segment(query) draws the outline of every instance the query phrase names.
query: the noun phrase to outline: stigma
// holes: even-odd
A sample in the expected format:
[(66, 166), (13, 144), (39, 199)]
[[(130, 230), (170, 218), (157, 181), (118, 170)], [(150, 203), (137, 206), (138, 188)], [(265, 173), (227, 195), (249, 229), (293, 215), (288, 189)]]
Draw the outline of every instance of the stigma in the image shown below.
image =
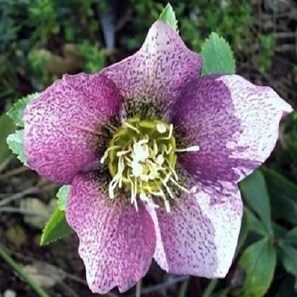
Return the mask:
[(160, 120), (154, 120), (148, 121), (135, 117), (127, 120), (122, 125), (114, 134), (107, 149), (100, 161), (103, 165), (108, 158), (108, 167), (112, 178), (108, 187), (109, 199), (116, 199), (118, 189), (128, 190), (130, 194), (130, 202), (138, 211), (137, 198), (159, 207), (161, 203), (169, 213), (170, 209), (171, 201), (175, 199), (179, 191), (189, 192), (186, 188), (181, 185), (175, 167), (177, 159), (177, 153), (186, 152), (195, 152), (199, 150), (199, 146), (195, 145), (185, 149), (177, 149), (173, 129), (173, 125)]

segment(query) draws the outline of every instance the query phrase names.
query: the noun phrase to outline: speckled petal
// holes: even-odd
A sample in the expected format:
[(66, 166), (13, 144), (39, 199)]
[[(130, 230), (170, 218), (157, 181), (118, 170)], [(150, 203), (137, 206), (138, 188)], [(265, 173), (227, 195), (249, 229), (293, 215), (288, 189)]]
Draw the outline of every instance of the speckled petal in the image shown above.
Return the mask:
[(104, 69), (102, 73), (114, 81), (125, 101), (128, 116), (131, 110), (135, 113), (139, 112), (142, 113), (153, 108), (157, 110), (162, 115), (178, 96), (182, 87), (192, 79), (200, 75), (201, 65), (201, 59), (199, 55), (189, 50), (185, 45), (177, 33), (169, 26), (161, 21), (157, 21), (152, 26), (149, 31), (144, 43), (138, 52), (118, 63)]
[(151, 263), (155, 248), (156, 239), (153, 222), (149, 214), (140, 202), (138, 213), (133, 206), (126, 199), (125, 203), (112, 201), (105, 196), (105, 186), (100, 184), (98, 179), (89, 173), (89, 174), (76, 177), (72, 185), (66, 213), (68, 223), (76, 232), (80, 240), (79, 253), (85, 264), (87, 279), (90, 289), (94, 292), (102, 294), (106, 293), (116, 286), (123, 292), (127, 290), (138, 282), (147, 272)]
[(197, 193), (187, 194), (180, 198), (179, 204), (173, 206), (171, 212), (167, 213), (162, 209), (149, 209), (155, 224), (157, 239), (157, 245), (154, 257), (161, 268), (171, 273), (181, 275), (192, 275), (211, 278), (224, 277), (228, 271), (234, 255), (240, 229), (242, 213), (242, 204), (240, 194), (236, 186), (232, 188), (225, 188), (219, 192), (214, 188), (200, 187)]
[(25, 126), (24, 137), (25, 155), (27, 156), (29, 165), (41, 175), (51, 180), (62, 183), (70, 183), (76, 174), (86, 166), (95, 160), (97, 150), (100, 145), (101, 126), (108, 122), (110, 118), (115, 117), (119, 114), (121, 103), (120, 96), (113, 82), (107, 78), (100, 74), (89, 75), (85, 74), (79, 74), (74, 76), (65, 75), (62, 79), (57, 81), (43, 92), (38, 99), (27, 105), (24, 114), (24, 120)]
[(197, 181), (212, 182), (219, 181), (237, 182), (249, 174), (269, 157), (276, 143), (279, 133), (279, 123), (283, 115), (292, 111), (291, 106), (281, 99), (271, 88), (256, 86), (236, 74), (226, 76), (212, 76), (194, 80), (188, 87), (173, 111), (172, 123), (174, 124), (179, 145), (185, 147), (197, 145), (201, 148), (198, 152), (184, 153), (180, 154), (178, 160)]

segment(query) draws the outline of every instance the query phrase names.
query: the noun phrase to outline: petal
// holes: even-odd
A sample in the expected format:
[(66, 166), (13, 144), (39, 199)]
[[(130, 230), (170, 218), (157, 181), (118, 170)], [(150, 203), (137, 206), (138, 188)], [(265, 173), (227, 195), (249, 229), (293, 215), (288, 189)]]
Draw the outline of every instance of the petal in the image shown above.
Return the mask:
[(76, 232), (80, 240), (79, 253), (85, 264), (88, 284), (91, 290), (102, 294), (107, 292), (117, 285), (120, 291), (124, 292), (137, 283), (147, 272), (150, 266), (154, 252), (156, 239), (153, 222), (149, 214), (146, 210), (144, 206), (140, 204), (138, 211), (126, 201), (119, 202), (110, 200), (105, 192), (104, 183), (97, 180), (90, 173), (85, 175), (77, 176), (74, 180), (72, 185), (66, 213), (66, 217), (69, 224)]
[(149, 31), (144, 43), (138, 52), (118, 63), (104, 69), (102, 73), (114, 81), (121, 94), (124, 98), (128, 114), (132, 109), (134, 113), (140, 112), (143, 113), (145, 109), (149, 115), (152, 108), (157, 110), (162, 115), (178, 96), (182, 87), (187, 84), (190, 80), (200, 75), (201, 65), (201, 59), (199, 55), (189, 50), (185, 45), (177, 33), (169, 26), (161, 21), (157, 21), (152, 26)]
[(102, 140), (100, 137), (102, 126), (108, 122), (112, 117), (116, 117), (119, 113), (121, 104), (120, 98), (114, 83), (100, 74), (91, 75), (83, 74), (79, 74), (74, 76), (65, 75), (62, 79), (57, 81), (43, 92), (38, 99), (27, 105), (24, 114), (24, 119), (25, 127), (24, 136), (25, 154), (31, 167), (37, 171), (40, 175), (57, 182), (66, 183), (70, 183), (76, 174), (86, 166), (96, 159)]
[(225, 188), (219, 191), (213, 188), (201, 187), (199, 191), (195, 194), (186, 194), (180, 198), (179, 204), (172, 207), (170, 214), (161, 209), (150, 209), (151, 215), (155, 224), (157, 239), (156, 251), (154, 257), (158, 264), (166, 271), (174, 274), (185, 275), (193, 275), (211, 278), (224, 277), (228, 271), (234, 255), (240, 229), (242, 213), (242, 204), (240, 194), (236, 186), (232, 188)]
[(211, 182), (220, 181), (238, 182), (249, 174), (269, 157), (276, 143), (279, 133), (279, 123), (283, 115), (292, 111), (291, 106), (281, 99), (271, 88), (256, 86), (236, 74), (226, 76), (211, 76), (194, 80), (185, 92), (176, 106), (172, 119), (180, 146), (186, 147), (196, 145), (201, 149), (197, 152), (179, 154), (179, 161), (197, 181)]

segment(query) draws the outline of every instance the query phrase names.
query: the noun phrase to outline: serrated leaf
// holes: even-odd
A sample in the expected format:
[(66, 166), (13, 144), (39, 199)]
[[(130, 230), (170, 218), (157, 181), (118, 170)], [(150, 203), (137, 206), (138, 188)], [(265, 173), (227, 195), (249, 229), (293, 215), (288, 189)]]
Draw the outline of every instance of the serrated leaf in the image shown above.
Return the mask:
[(297, 185), (296, 185), (285, 177), (281, 175), (275, 171), (266, 167), (262, 167), (261, 170), (263, 172), (266, 182), (271, 201), (271, 208), (274, 219), (281, 218), (286, 221), (295, 225), (297, 224)]
[(0, 164), (2, 164), (10, 153), (10, 150), (6, 142), (4, 141), (8, 136), (11, 133), (15, 130), (15, 126), (10, 118), (5, 114), (4, 114), (0, 116), (0, 140), (1, 138), (0, 145)]
[(281, 256), (283, 265), (287, 272), (293, 274), (296, 278), (297, 276), (297, 249), (287, 244), (282, 244), (280, 245), (281, 251)]
[(168, 3), (161, 13), (159, 17), (159, 21), (160, 20), (165, 22), (170, 26), (176, 31), (178, 30), (177, 21), (175, 13), (171, 5)]
[(68, 197), (70, 189), (70, 185), (65, 185), (61, 187), (60, 187), (56, 195), (58, 200), (57, 201), (58, 206), (60, 210), (65, 210)]
[(264, 296), (271, 284), (273, 278), (276, 265), (276, 251), (273, 245), (265, 238), (249, 246), (244, 252), (241, 257), (239, 261), (239, 266), (244, 270), (245, 274), (245, 279), (243, 287), (238, 293), (237, 296), (246, 297), (259, 297)]
[(203, 75), (220, 74), (234, 74), (236, 70), (234, 55), (232, 50), (230, 46), (226, 40), (222, 37), (221, 37), (216, 33), (212, 32), (206, 40), (202, 46), (201, 54), (203, 62), (202, 73)]
[(39, 93), (34, 93), (20, 99), (15, 103), (7, 113), (10, 118), (12, 119), (16, 126), (22, 127), (24, 126), (23, 121), (23, 112), (27, 104), (32, 101), (36, 99), (39, 95)]
[(244, 200), (249, 207), (251, 209), (258, 215), (266, 230), (268, 234), (273, 234), (272, 224), (271, 220), (270, 201), (269, 195), (266, 186), (265, 180), (263, 175), (260, 170), (256, 170), (250, 175), (246, 178), (240, 183), (240, 188), (243, 195)]
[(74, 232), (73, 231), (70, 227), (66, 221), (65, 214), (65, 212), (59, 209), (57, 209), (53, 214), (47, 223), (43, 231), (41, 238), (41, 245), (46, 245), (56, 241), (66, 236), (70, 235)]
[(24, 130), (17, 130), (15, 133), (11, 134), (7, 137), (7, 143), (9, 147), (12, 151), (14, 153), (18, 156), (17, 157), (23, 164), (28, 166), (27, 162), (27, 158), (24, 153), (23, 136)]

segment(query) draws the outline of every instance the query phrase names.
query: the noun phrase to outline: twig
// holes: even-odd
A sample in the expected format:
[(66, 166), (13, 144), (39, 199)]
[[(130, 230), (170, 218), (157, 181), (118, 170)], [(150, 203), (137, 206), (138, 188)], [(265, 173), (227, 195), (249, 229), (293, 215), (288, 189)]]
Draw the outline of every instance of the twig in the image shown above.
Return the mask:
[(0, 166), (0, 172), (1, 172), (7, 167), (10, 162), (14, 157), (12, 154), (6, 158), (2, 163)]
[(19, 167), (4, 173), (0, 175), (0, 181), (10, 177), (13, 176), (17, 175), (29, 170), (29, 168), (25, 166), (20, 166), (22, 167)]
[[(142, 295), (144, 295), (157, 291), (166, 289), (177, 283), (190, 279), (189, 278), (188, 276), (182, 276), (180, 277), (172, 278), (163, 283), (157, 285), (142, 289)], [(128, 295), (127, 297), (135, 297), (135, 294), (130, 294), (132, 295)]]
[(48, 218), (48, 215), (45, 214), (40, 212), (37, 212), (29, 210), (23, 209), (16, 207), (0, 207), (0, 213), (3, 212), (10, 213), (14, 213), (25, 214), (38, 216)]
[(80, 297), (75, 291), (74, 289), (73, 289), (69, 286), (64, 283), (65, 282), (60, 281), (59, 283), (61, 287), (62, 287), (70, 293), (68, 294), (70, 294), (75, 297)]
[(73, 281), (77, 282), (84, 285), (87, 285), (87, 283), (85, 280), (78, 277), (69, 273), (58, 267), (52, 264), (50, 264), (34, 258), (24, 254), (13, 251), (8, 251), (8, 253), (13, 255), (18, 258), (35, 263), (44, 264), (45, 263), (48, 265), (49, 265), (58, 271), (59, 271), (63, 274), (68, 278)]
[(34, 280), (24, 271), (21, 268), (9, 255), (5, 250), (3, 246), (1, 244), (0, 246), (0, 256), (16, 273), (19, 277), (21, 279), (27, 283), (36, 293), (39, 297), (50, 297), (38, 284), (34, 282)]
[(38, 187), (34, 186), (26, 189), (21, 192), (14, 194), (0, 201), (0, 207), (8, 204), (16, 200), (18, 200), (22, 198), (27, 195), (31, 194), (35, 194), (39, 192), (40, 189)]
[(275, 38), (295, 38), (295, 32), (275, 32), (274, 35)]
[[(62, 269), (52, 264), (47, 263), (23, 254), (13, 251), (8, 251), (8, 253), (13, 255), (18, 258), (35, 263), (39, 263), (42, 264), (46, 263), (46, 264), (51, 266), (55, 269), (63, 274), (67, 278), (72, 281), (74, 281), (81, 284), (86, 286), (88, 285), (86, 281), (85, 280)], [(108, 295), (106, 296), (113, 297), (117, 297), (119, 296), (115, 293), (110, 292), (106, 294)]]
[(40, 192), (41, 191), (45, 191), (50, 190), (57, 187), (57, 185), (53, 184), (49, 184), (41, 188), (36, 186), (31, 187), (24, 190), (22, 192), (16, 193), (6, 198), (3, 198), (0, 202), (0, 207), (1, 207), (10, 203), (16, 200), (22, 199), (25, 196), (31, 194), (35, 194)]

